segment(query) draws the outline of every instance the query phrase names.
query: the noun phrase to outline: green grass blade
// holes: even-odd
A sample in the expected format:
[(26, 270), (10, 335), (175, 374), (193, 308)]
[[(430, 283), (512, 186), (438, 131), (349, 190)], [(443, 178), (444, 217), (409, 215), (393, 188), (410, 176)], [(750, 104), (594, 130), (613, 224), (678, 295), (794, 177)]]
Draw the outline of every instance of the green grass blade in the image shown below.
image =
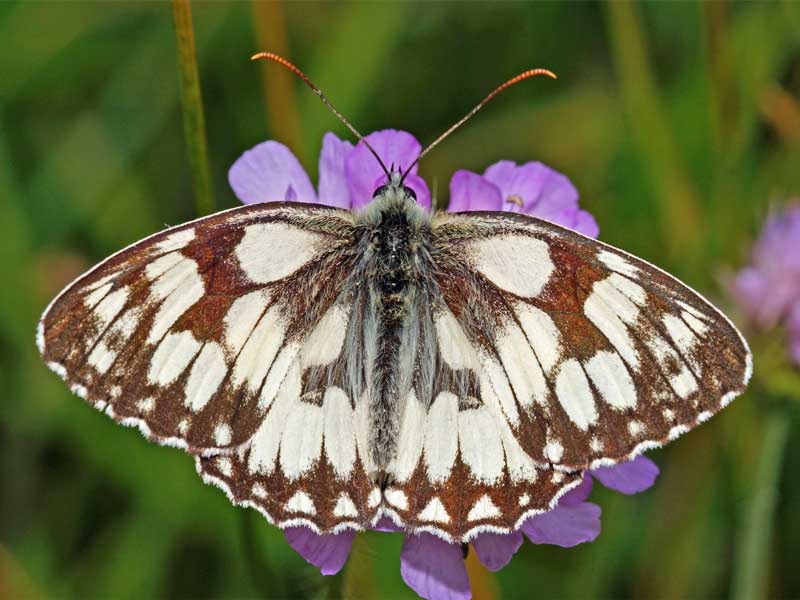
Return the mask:
[(191, 168), (195, 194), (196, 209), (199, 216), (213, 213), (215, 204), (209, 164), (205, 122), (196, 57), (194, 34), (189, 0), (173, 0), (173, 10), (177, 45), (184, 130)]
[(733, 600), (751, 600), (767, 597), (767, 576), (770, 566), (770, 550), (780, 476), (790, 423), (789, 415), (783, 410), (775, 409), (767, 416), (755, 480), (752, 487), (753, 494), (745, 509), (737, 550), (734, 560), (733, 571), (732, 596)]

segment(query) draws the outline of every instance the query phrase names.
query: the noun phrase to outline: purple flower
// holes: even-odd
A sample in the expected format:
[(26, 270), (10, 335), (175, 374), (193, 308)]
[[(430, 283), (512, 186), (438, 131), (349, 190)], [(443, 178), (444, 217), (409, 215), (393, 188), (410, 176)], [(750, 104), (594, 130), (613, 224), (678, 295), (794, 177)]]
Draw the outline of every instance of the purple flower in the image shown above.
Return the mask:
[[(286, 146), (274, 141), (266, 141), (245, 152), (233, 165), (229, 172), (229, 182), (237, 197), (244, 203), (249, 204), (261, 202), (290, 201), (308, 203), (319, 203), (346, 209), (355, 209), (367, 205), (372, 199), (375, 189), (387, 181), (380, 166), (364, 144), (360, 143), (355, 146), (331, 133), (324, 135), (319, 164), (318, 196), (307, 174), (297, 159)], [(415, 160), (422, 148), (410, 133), (394, 130), (384, 130), (369, 134), (366, 138), (388, 167), (393, 164), (396, 168), (405, 168)], [(423, 179), (419, 177), (415, 165), (404, 184), (414, 190), (420, 205), (430, 208), (431, 200), (429, 188)]]
[[(384, 173), (362, 142), (355, 146), (329, 133), (324, 136), (320, 159), (318, 194), (296, 158), (285, 146), (273, 141), (264, 142), (241, 156), (229, 171), (229, 181), (238, 198), (246, 203), (276, 201), (317, 202), (348, 209), (360, 208), (371, 201), (374, 190), (386, 180)], [(585, 475), (580, 485), (566, 493), (552, 510), (529, 517), (517, 531), (507, 534), (481, 533), (471, 540), (472, 549), (485, 568), (495, 571), (505, 566), (521, 546), (526, 536), (531, 543), (570, 547), (594, 540), (600, 533), (600, 506), (587, 501), (595, 479), (607, 487), (629, 495), (651, 487), (660, 471), (648, 458), (639, 457), (624, 464), (599, 468)], [(599, 229), (592, 215), (579, 207), (577, 190), (565, 176), (540, 163), (532, 162), (519, 166), (509, 161), (499, 161), (480, 175), (466, 171), (457, 171), (451, 178), (449, 211), (500, 210), (530, 214), (573, 229), (588, 236), (596, 237)], [(428, 533), (408, 534), (387, 518), (383, 518), (372, 528), (377, 531), (405, 534), (401, 557), (401, 573), (404, 581), (423, 598), (464, 600), (472, 596), (461, 547), (444, 541)], [(332, 575), (340, 571), (349, 555), (355, 533), (350, 531), (332, 535), (319, 535), (304, 527), (292, 527), (285, 531), (286, 540), (305, 560), (319, 568), (323, 575)], [(414, 136), (402, 131), (383, 130), (366, 137), (386, 164), (402, 168), (415, 160), (421, 148)], [(405, 182), (414, 189), (421, 206), (430, 207), (430, 191), (424, 180), (416, 174), (416, 166)], [(800, 314), (798, 310), (797, 327), (800, 331)]]
[(567, 177), (538, 162), (531, 162), (518, 166), (511, 161), (500, 161), (489, 167), (482, 176), (465, 170), (459, 170), (453, 176), (450, 183), (450, 203), (448, 208), (449, 212), (474, 211), (504, 211), (530, 214), (570, 228), (590, 237), (597, 237), (599, 229), (595, 220), (591, 214), (579, 208), (577, 190)]
[(751, 250), (751, 264), (740, 271), (733, 280), (731, 286), (732, 293), (746, 316), (760, 329), (768, 329), (781, 323), (786, 326), (790, 340), (790, 353), (795, 363), (800, 364), (800, 249), (800, 202), (794, 202), (768, 218), (760, 237)]

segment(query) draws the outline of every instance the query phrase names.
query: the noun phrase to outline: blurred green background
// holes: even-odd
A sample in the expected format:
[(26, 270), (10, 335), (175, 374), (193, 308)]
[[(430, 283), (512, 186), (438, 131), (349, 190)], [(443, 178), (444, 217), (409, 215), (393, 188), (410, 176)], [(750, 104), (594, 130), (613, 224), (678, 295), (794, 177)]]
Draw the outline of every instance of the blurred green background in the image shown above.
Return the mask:
[[(196, 3), (192, 4), (216, 208), (238, 204), (227, 184), (227, 169), (242, 151), (270, 137), (290, 144), (314, 178), (321, 137), (329, 129), (346, 138), (346, 130), (301, 83), (276, 67), (247, 60), (258, 49), (284, 53), (307, 72), (362, 132), (391, 127), (411, 131), (425, 144), (457, 119), (494, 86), (527, 67), (544, 66), (558, 73), (559, 81), (537, 79), (509, 90), (428, 157), (420, 171), (437, 189), (441, 207), (446, 203), (448, 178), (457, 167), (480, 171), (498, 159), (541, 160), (569, 175), (600, 224), (602, 239), (657, 263), (732, 311), (722, 283), (727, 272), (740, 267), (768, 209), (800, 193), (800, 3), (608, 4), (546, 3)], [(192, 176), (183, 129), (172, 6), (168, 3), (3, 2), (0, 8), (0, 199), (0, 597), (414, 597), (399, 576), (400, 534), (359, 535), (348, 567), (336, 578), (323, 578), (288, 547), (281, 534), (254, 512), (232, 507), (221, 491), (201, 484), (189, 455), (155, 446), (85, 405), (40, 363), (33, 341), (38, 314), (67, 282), (103, 257), (159, 229), (196, 216)], [(603, 532), (596, 542), (569, 550), (526, 544), (508, 567), (495, 576), (470, 566), (476, 598), (641, 598), (800, 597), (800, 457), (797, 377), (785, 364), (779, 332), (753, 336), (757, 379), (749, 392), (712, 421), (664, 449), (650, 454), (663, 469), (655, 488), (630, 498), (595, 487), (592, 499), (603, 506)]]

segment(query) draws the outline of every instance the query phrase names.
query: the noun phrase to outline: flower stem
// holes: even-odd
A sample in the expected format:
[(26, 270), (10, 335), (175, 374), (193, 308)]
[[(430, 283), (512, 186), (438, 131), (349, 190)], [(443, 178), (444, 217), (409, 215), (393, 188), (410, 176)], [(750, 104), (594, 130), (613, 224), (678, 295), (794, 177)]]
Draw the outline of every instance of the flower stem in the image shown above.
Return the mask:
[(789, 430), (789, 418), (785, 410), (774, 407), (767, 416), (762, 441), (762, 446), (756, 471), (756, 479), (752, 487), (753, 495), (745, 507), (734, 561), (732, 589), (732, 600), (749, 600), (766, 597), (767, 575), (778, 484)]
[(172, 0), (178, 55), (179, 73), (184, 129), (194, 187), (196, 211), (200, 216), (214, 212), (214, 203), (212, 183), (209, 162), (203, 106), (196, 59), (196, 54), (191, 9), (189, 0)]

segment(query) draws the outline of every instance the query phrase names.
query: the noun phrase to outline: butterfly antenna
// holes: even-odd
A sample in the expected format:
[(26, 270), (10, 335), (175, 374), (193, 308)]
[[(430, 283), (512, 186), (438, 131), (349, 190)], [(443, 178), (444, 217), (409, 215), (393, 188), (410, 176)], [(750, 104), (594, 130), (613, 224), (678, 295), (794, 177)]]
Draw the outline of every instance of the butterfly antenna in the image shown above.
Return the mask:
[(283, 66), (295, 74), (318, 95), (321, 100), (345, 125), (359, 140), (363, 142), (376, 159), (389, 180), (391, 180), (391, 174), (377, 153), (365, 138), (332, 104), (325, 96), (322, 92), (310, 79), (307, 75), (291, 62), (279, 55), (269, 52), (261, 52), (252, 56), (251, 60), (267, 59), (277, 63)]
[(401, 184), (415, 165), (430, 151), (473, 116), (496, 96), (506, 89), (526, 79), (541, 75), (545, 75), (553, 79), (557, 79), (556, 75), (548, 69), (540, 68), (525, 71), (510, 79), (497, 87), (469, 112), (426, 147), (418, 156), (414, 161), (404, 172), (401, 178)]

